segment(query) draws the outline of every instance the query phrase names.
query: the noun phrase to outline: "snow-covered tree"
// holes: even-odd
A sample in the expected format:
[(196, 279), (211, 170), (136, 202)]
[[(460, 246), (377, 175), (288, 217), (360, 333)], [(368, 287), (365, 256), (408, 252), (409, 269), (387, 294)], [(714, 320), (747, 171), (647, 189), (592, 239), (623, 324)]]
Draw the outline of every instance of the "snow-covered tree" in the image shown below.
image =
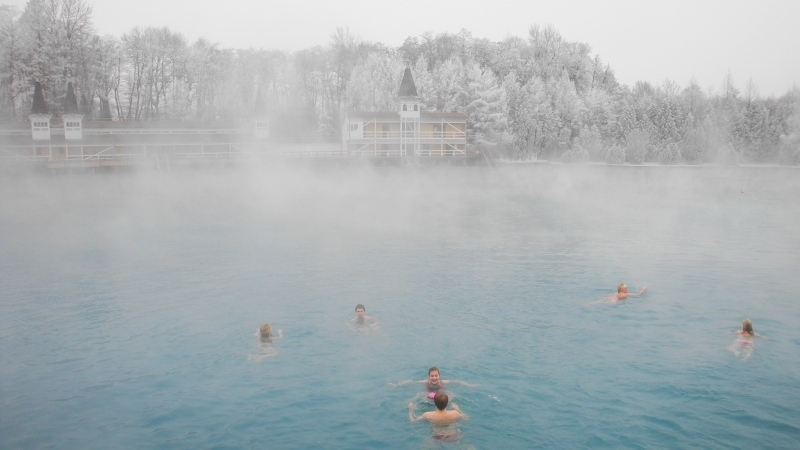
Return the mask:
[(354, 67), (348, 86), (348, 108), (352, 110), (374, 111), (393, 110), (398, 87), (404, 71), (404, 65), (400, 55), (396, 52), (384, 51), (372, 52)]

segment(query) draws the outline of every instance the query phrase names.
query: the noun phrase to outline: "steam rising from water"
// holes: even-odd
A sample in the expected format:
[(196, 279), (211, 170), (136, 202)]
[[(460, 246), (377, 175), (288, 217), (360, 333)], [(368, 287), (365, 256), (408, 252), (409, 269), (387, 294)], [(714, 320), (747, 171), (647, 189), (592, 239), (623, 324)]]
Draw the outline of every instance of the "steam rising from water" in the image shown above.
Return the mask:
[[(603, 415), (605, 422), (569, 430), (567, 438), (584, 433), (626, 443), (628, 427), (664, 431), (640, 418), (642, 411), (673, 428), (668, 437), (697, 445), (688, 431), (709, 426), (718, 432), (706, 442), (725, 442), (732, 418), (712, 414), (717, 401), (734, 408), (741, 404), (727, 392), (740, 388), (740, 370), (759, 371), (753, 360), (766, 364), (778, 380), (761, 386), (751, 414), (772, 416), (784, 437), (797, 430), (785, 425), (795, 416), (773, 392), (797, 389), (792, 360), (800, 254), (798, 171), (779, 168), (714, 168), (524, 165), (483, 168), (384, 169), (293, 165), (153, 173), (5, 176), (0, 180), (0, 352), (0, 392), (21, 391), (20, 397), (0, 397), (0, 436), (37, 436), (41, 444), (60, 442), (49, 435), (87, 421), (76, 441), (90, 442), (110, 426), (121, 429), (116, 438), (152, 436), (158, 429), (163, 443), (212, 423), (228, 429), (257, 417), (248, 432), (223, 435), (232, 446), (264, 433), (263, 419), (273, 435), (301, 445), (316, 437), (307, 434), (310, 420), (322, 435), (358, 440), (352, 423), (365, 421), (378, 430), (371, 439), (405, 439), (404, 392), (378, 390), (442, 360), (449, 376), (496, 387), (463, 396), (474, 417), (466, 435), (485, 442), (529, 439), (530, 425), (512, 419), (531, 417), (555, 448), (566, 423), (591, 423), (567, 418)], [(718, 371), (734, 358), (725, 350), (730, 332), (746, 314), (770, 338), (741, 369), (721, 381)], [(287, 337), (274, 345), (281, 355), (257, 365), (247, 360), (256, 327), (265, 319), (284, 329)], [(382, 319), (381, 334), (354, 341), (342, 323), (357, 302)], [(617, 306), (588, 306), (620, 283), (651, 286), (646, 298)], [(320, 404), (319, 393), (302, 392), (319, 385), (326, 406), (335, 403), (336, 415), (308, 415), (308, 407)], [(678, 407), (688, 400), (702, 412), (682, 411), (687, 417), (672, 417), (659, 401)], [(217, 432), (203, 429), (191, 440), (207, 443)], [(351, 405), (373, 404), (381, 397), (375, 416)], [(542, 415), (537, 401), (556, 405), (554, 414)], [(270, 406), (276, 399), (288, 402), (286, 413)], [(128, 400), (111, 412), (102, 408), (117, 399)], [(614, 415), (595, 414), (617, 404)], [(774, 429), (763, 425), (758, 432), (775, 436)], [(503, 400), (503, 409), (494, 409), (493, 396)], [(78, 421), (63, 411), (82, 411)], [(153, 413), (163, 405), (170, 413)]]

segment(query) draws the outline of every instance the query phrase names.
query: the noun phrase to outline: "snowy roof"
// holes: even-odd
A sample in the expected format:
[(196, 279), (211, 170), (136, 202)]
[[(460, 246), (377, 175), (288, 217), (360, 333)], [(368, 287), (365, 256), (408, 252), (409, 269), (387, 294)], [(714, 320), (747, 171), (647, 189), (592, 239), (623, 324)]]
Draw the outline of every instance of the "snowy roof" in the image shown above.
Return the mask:
[(416, 88), (413, 79), (410, 68), (406, 68), (399, 88), (398, 97), (416, 97), (418, 96)]

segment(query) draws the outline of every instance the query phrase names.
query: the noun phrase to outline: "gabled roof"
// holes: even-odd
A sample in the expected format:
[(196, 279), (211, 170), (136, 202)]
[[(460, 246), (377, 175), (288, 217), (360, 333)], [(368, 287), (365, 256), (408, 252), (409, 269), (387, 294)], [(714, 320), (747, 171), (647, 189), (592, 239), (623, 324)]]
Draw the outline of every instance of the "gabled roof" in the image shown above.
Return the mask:
[(398, 97), (416, 97), (418, 96), (416, 88), (413, 79), (410, 68), (406, 68), (399, 88)]

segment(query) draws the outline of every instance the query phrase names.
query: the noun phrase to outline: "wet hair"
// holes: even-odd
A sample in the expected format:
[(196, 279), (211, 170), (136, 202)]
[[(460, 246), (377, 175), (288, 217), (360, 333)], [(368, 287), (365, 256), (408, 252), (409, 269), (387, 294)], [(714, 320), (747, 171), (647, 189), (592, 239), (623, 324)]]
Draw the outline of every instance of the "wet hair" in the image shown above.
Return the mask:
[(749, 319), (744, 319), (742, 323), (742, 331), (752, 334), (754, 334), (752, 321)]
[(365, 311), (365, 308), (363, 304), (357, 304), (355, 308), (356, 312), (359, 309), (361, 309)]
[(618, 293), (621, 293), (624, 288), (628, 288), (627, 287), (624, 283), (622, 283), (617, 286)]
[(434, 366), (430, 368), (429, 367), (428, 374), (429, 375), (433, 372), (441, 373), (437, 367)]
[(438, 410), (444, 410), (448, 404), (449, 398), (447, 394), (443, 392), (437, 392), (433, 399), (434, 403)]
[(271, 337), (272, 331), (271, 327), (269, 324), (265, 323), (260, 327), (260, 331), (261, 337), (265, 337), (266, 338)]

